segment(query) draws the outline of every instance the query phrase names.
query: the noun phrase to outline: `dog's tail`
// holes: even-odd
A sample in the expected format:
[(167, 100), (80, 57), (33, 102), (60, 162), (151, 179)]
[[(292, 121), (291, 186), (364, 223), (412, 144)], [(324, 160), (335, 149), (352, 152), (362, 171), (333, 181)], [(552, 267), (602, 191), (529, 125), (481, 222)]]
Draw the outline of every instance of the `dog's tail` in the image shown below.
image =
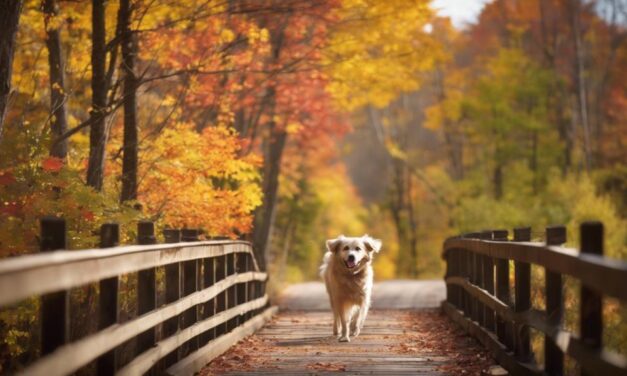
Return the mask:
[(319, 268), (319, 273), (320, 277), (324, 278), (324, 275), (328, 267), (332, 254), (331, 252), (326, 252), (323, 258), (323, 260), (322, 264)]

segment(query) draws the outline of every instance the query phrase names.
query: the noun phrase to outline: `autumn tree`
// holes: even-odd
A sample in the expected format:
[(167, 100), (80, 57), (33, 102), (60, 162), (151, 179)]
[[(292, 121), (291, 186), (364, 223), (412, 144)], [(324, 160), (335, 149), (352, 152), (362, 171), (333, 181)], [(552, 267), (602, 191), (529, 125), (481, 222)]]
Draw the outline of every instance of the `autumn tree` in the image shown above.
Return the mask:
[(0, 4), (0, 30), (2, 35), (0, 38), (0, 141), (2, 138), (4, 121), (11, 92), (11, 84), (13, 60), (15, 49), (15, 38), (18, 28), (19, 19), (22, 6), (22, 0), (8, 0)]

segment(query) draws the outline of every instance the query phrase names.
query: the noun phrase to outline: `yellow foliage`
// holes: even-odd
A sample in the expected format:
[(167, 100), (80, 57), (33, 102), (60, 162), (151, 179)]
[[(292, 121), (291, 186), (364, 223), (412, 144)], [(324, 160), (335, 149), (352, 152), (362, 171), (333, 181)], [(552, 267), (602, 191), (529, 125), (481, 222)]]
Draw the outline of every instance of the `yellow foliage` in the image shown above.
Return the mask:
[(438, 46), (430, 35), (424, 31), (424, 27), (433, 16), (428, 0), (343, 0), (336, 16), (339, 18), (338, 27), (333, 31), (325, 51), (325, 60), (330, 78), (328, 89), (343, 109), (352, 110), (369, 103), (380, 108), (386, 106), (400, 93), (417, 89), (420, 84), (420, 73), (430, 68), (439, 53)]
[(234, 237), (238, 234), (250, 232), (252, 225), (252, 212), (261, 202), (261, 192), (257, 168), (260, 164), (260, 160), (254, 153), (244, 157), (240, 157), (241, 142), (233, 131), (223, 127), (207, 128), (200, 135), (187, 124), (178, 124), (163, 131), (155, 141), (152, 147), (147, 149), (140, 158), (143, 162), (140, 168), (141, 183), (138, 200), (143, 204), (150, 215), (161, 220), (166, 226), (196, 228), (203, 228), (208, 235), (224, 235)]

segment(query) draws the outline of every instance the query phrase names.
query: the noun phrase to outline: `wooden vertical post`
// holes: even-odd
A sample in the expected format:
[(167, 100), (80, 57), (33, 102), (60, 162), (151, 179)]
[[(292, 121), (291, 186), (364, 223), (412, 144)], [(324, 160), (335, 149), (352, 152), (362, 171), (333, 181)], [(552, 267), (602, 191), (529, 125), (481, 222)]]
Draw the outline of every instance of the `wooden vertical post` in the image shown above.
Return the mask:
[[(236, 253), (236, 274), (246, 273), (246, 265), (247, 253)], [(247, 286), (246, 281), (241, 283), (237, 284), (237, 289), (236, 293), (237, 299), (237, 303), (238, 305), (242, 304), (246, 302)], [(238, 318), (237, 323), (238, 326), (242, 324), (245, 320), (245, 316), (241, 314)]]
[[(498, 299), (509, 306), (512, 306), (510, 295), (510, 284), (509, 277), (510, 271), (508, 259), (502, 259), (500, 258), (496, 260), (496, 295)], [(500, 342), (506, 345), (507, 349), (513, 349), (513, 328), (509, 325), (501, 317), (497, 317), (497, 324), (496, 328), (497, 336)], [(508, 234), (507, 230), (495, 230), (493, 233), (493, 239), (496, 241), (507, 241)]]
[[(602, 347), (603, 323), (602, 316), (602, 295), (582, 284), (581, 288), (580, 313), (580, 329), (582, 342), (590, 348), (600, 350)], [(604, 231), (603, 224), (599, 222), (585, 222), (580, 225), (581, 254), (592, 254), (602, 256), (604, 252)], [(591, 375), (590, 371), (582, 370), (581, 376)]]
[[(483, 288), (483, 262), (482, 255), (472, 252), (470, 252), (472, 256), (471, 275), (471, 282), (481, 288)], [(482, 303), (478, 299), (471, 297), (473, 304), (473, 320), (483, 327), (484, 324), (484, 308)], [(481, 233), (473, 233), (468, 235), (473, 239), (481, 239)]]
[[(247, 253), (246, 255), (245, 270), (248, 272), (253, 271), (252, 265), (253, 265), (252, 261), (252, 257), (251, 255)], [(246, 293), (244, 301), (248, 303), (251, 299), (251, 282), (247, 282), (246, 285)], [(252, 316), (252, 312), (250, 311), (246, 314), (245, 321), (249, 320)]]
[[(482, 279), (483, 287), (489, 294), (494, 296), (495, 292), (494, 269), (494, 259), (487, 255), (482, 255), (482, 267), (483, 275)], [(484, 327), (491, 332), (495, 332), (495, 312), (486, 305), (484, 305), (483, 316)], [(493, 231), (483, 231), (481, 234), (481, 240), (492, 240), (493, 236)]]
[[(65, 290), (46, 294), (41, 297), (41, 306), (40, 310), (41, 320), (41, 352), (43, 356), (52, 353), (57, 348), (67, 343), (69, 336), (69, 303), (68, 292)], [(66, 243), (66, 224), (64, 219), (53, 217), (45, 217), (40, 220), (40, 233), (41, 237), (40, 252), (49, 252), (67, 248)]]
[[(179, 300), (181, 295), (180, 273), (181, 267), (181, 262), (177, 262), (165, 266), (165, 303), (168, 304), (173, 303)], [(163, 325), (163, 337), (167, 338), (176, 333), (179, 329), (179, 316), (168, 319)], [(177, 229), (165, 229), (163, 232), (165, 243), (179, 243), (181, 240), (181, 231)], [(164, 357), (164, 369), (172, 365), (178, 361), (178, 348)]]
[[(476, 285), (479, 285), (479, 279), (480, 271), (478, 259), (479, 255), (478, 255), (471, 251), (467, 251), (468, 255), (469, 275), (469, 282)], [(471, 315), (470, 316), (472, 320), (477, 322), (481, 324), (479, 320), (479, 311), (483, 312), (481, 307), (480, 302), (469, 294), (467, 294), (468, 299), (469, 299)], [(467, 238), (474, 239), (478, 239), (481, 235), (478, 233), (471, 233), (464, 236)]]
[[(562, 322), (563, 312), (562, 279), (561, 274), (545, 270), (546, 308), (547, 318), (550, 325), (560, 326)], [(562, 352), (549, 336), (545, 336), (545, 371), (550, 375), (563, 375), (564, 366), (564, 357)], [(566, 242), (566, 228), (563, 226), (551, 226), (546, 228), (546, 245), (560, 245)]]
[[(227, 289), (228, 298), (227, 299), (227, 308), (234, 308), (237, 304), (236, 290), (236, 286), (232, 286)], [(227, 276), (235, 275), (235, 253), (229, 253), (227, 256)], [(237, 319), (233, 317), (233, 319), (227, 321), (227, 331), (229, 332), (235, 328)]]
[[(182, 269), (182, 293), (184, 297), (198, 291), (198, 260), (192, 260), (183, 262)], [(197, 307), (191, 307), (183, 313), (183, 318), (181, 328), (186, 328), (196, 323), (198, 318), (198, 314)], [(195, 229), (182, 229), (182, 242), (189, 242), (198, 241), (199, 231)], [(190, 353), (198, 349), (198, 338), (196, 337), (187, 342), (183, 349), (181, 356), (183, 357)]]
[[(215, 281), (216, 283), (224, 279), (226, 275), (226, 256), (217, 256), (215, 263)], [(222, 312), (226, 309), (227, 305), (227, 295), (226, 291), (222, 291), (224, 292), (219, 293), (216, 300), (216, 313)], [(226, 333), (226, 323), (222, 323), (216, 327), (216, 338)]]
[[(461, 254), (460, 256), (462, 269), (461, 274), (466, 280), (470, 281), (471, 259), (471, 253), (464, 249), (460, 250)], [(470, 297), (466, 290), (460, 287), (461, 296), (462, 300), (462, 304), (464, 313), (467, 318), (472, 318), (472, 305)]]
[[(515, 299), (514, 310), (518, 313), (528, 311), (531, 307), (531, 268), (529, 263), (515, 261), (514, 265), (515, 271)], [(526, 362), (530, 361), (532, 357), (530, 341), (530, 331), (528, 326), (523, 325), (515, 329), (515, 352), (519, 360)], [(518, 242), (527, 242), (531, 240), (531, 228), (526, 227), (524, 228), (518, 228), (514, 229), (514, 237), (513, 241)]]
[[(118, 322), (118, 300), (119, 276), (109, 278), (99, 281), (99, 308), (98, 329), (102, 330)], [(119, 245), (119, 225), (115, 223), (102, 224), (100, 231), (100, 248), (110, 248)], [(97, 363), (97, 373), (99, 376), (108, 375), (114, 375), (116, 362), (115, 349), (112, 349), (98, 358)]]
[[(137, 296), (137, 311), (139, 316), (156, 309), (156, 291), (155, 268), (149, 268), (138, 271)], [(147, 245), (156, 244), (154, 223), (149, 221), (140, 221), (138, 224), (138, 230), (137, 243), (141, 245)], [(155, 328), (151, 328), (138, 336), (136, 354), (138, 355), (151, 348), (155, 343)]]
[[(203, 283), (202, 287), (205, 289), (211, 286), (215, 283), (215, 265), (214, 258), (204, 258), (203, 261)], [(202, 319), (207, 319), (215, 314), (215, 303), (216, 297), (206, 302), (203, 307), (203, 314)], [(200, 338), (201, 346), (205, 344), (209, 341), (215, 338), (215, 327), (202, 334)]]

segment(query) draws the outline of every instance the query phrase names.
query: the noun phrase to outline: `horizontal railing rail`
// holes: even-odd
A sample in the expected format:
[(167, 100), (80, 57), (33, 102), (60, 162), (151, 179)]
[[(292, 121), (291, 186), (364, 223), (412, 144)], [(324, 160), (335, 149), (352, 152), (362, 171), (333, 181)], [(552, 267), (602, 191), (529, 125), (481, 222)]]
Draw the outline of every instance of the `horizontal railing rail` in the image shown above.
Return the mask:
[[(530, 228), (515, 229), (513, 240), (509, 241), (506, 230), (486, 231), (447, 239), (444, 244), (443, 256), (447, 265), (445, 280), (447, 287), (447, 299), (442, 304), (443, 310), (456, 322), (485, 345), (502, 365), (515, 375), (539, 374), (560, 375), (564, 374), (564, 354), (568, 354), (578, 365), (586, 375), (627, 375), (627, 359), (625, 355), (607, 350), (602, 346), (602, 300), (604, 296), (613, 297), (623, 303), (627, 301), (627, 262), (603, 257), (603, 225), (595, 222), (581, 224), (581, 251), (558, 246), (566, 242), (566, 232), (563, 226), (547, 227), (546, 243), (530, 242)], [(568, 275), (580, 281), (580, 335), (565, 330), (563, 323), (564, 310), (563, 275)], [(545, 310), (533, 308), (531, 300), (531, 264), (545, 269)], [(529, 328), (533, 328), (544, 334), (544, 367), (537, 365), (531, 349)], [(511, 276), (510, 260), (514, 265), (514, 272)]]
[[(24, 375), (68, 375), (95, 363), (90, 369), (100, 375), (122, 374), (131, 375), (149, 372), (168, 373), (183, 369), (187, 375), (199, 371), (188, 366), (173, 368), (178, 363), (199, 365), (189, 359), (206, 359), (196, 353), (212, 342), (229, 343), (247, 329), (258, 327), (261, 319), (267, 316), (269, 301), (265, 291), (266, 273), (259, 270), (250, 242), (238, 240), (216, 240), (198, 241), (199, 230), (164, 230), (166, 244), (156, 244), (153, 223), (141, 221), (138, 227), (138, 245), (118, 247), (119, 227), (113, 223), (102, 226), (100, 249), (65, 251), (65, 221), (55, 218), (42, 219), (42, 253), (0, 260), (0, 308), (9, 308), (30, 297), (41, 296), (41, 357), (18, 372)], [(69, 340), (70, 315), (69, 290), (95, 283), (99, 283), (98, 302), (94, 316), (86, 319), (98, 321), (98, 330), (74, 341)], [(119, 321), (120, 277), (137, 273), (136, 297), (137, 315), (124, 322)], [(123, 344), (135, 340), (134, 352), (125, 365), (118, 360)], [(157, 293), (164, 295), (165, 303), (157, 307)], [(157, 278), (156, 269), (163, 266), (164, 272)]]

